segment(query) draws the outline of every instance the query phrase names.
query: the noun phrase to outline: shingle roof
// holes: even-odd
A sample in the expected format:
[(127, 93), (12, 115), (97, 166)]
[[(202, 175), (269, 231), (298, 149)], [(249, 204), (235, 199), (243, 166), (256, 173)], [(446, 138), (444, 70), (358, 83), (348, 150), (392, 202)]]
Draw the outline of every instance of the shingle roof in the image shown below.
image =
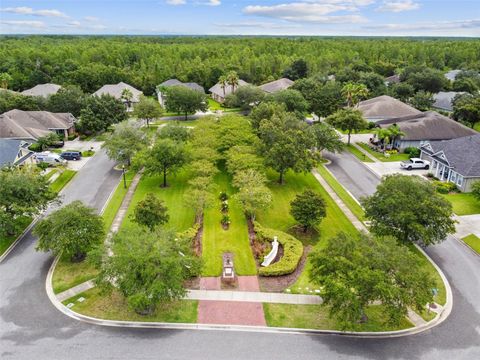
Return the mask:
[(48, 83), (46, 84), (40, 84), (33, 87), (33, 88), (22, 91), (23, 96), (24, 95), (31, 96), (35, 96), (48, 97), (49, 95), (56, 94), (61, 88), (61, 86), (56, 84)]
[[(225, 86), (225, 89), (223, 89), (222, 88), (220, 83), (218, 83), (209, 89), (209, 93), (215, 94), (221, 97), (224, 97), (224, 90), (225, 90), (225, 97), (232, 93), (232, 86), (230, 85)], [(248, 83), (243, 80), (239, 79), (238, 84), (234, 89), (238, 89), (238, 87), (249, 85)]]
[(455, 92), (451, 91), (449, 92), (440, 92), (434, 95), (433, 97), (435, 101), (433, 105), (433, 107), (440, 109), (449, 111), (453, 111), (453, 106), (452, 102), (456, 95), (463, 94), (466, 92)]
[(445, 78), (446, 78), (451, 81), (453, 81), (455, 80), (457, 76), (462, 70), (455, 69), (455, 70), (448, 71), (448, 72), (444, 74)]
[(387, 127), (393, 124), (397, 124), (401, 131), (405, 133), (405, 136), (401, 139), (407, 141), (444, 140), (448, 140), (472, 135), (477, 134), (477, 132), (453, 120), (434, 111), (428, 111), (417, 115), (390, 119), (377, 122), (380, 127)]
[(183, 83), (177, 79), (170, 79), (166, 81), (165, 81), (158, 86), (167, 86), (165, 87), (171, 86), (182, 85)]
[(67, 129), (71, 128), (76, 120), (72, 114), (68, 113), (53, 113), (45, 111), (24, 111), (15, 109), (0, 115), (0, 138), (21, 139), (33, 139), (35, 140), (42, 136), (46, 135), (55, 129)]
[(368, 100), (363, 101), (358, 104), (358, 110), (360, 110), (365, 118), (372, 120), (379, 119), (400, 118), (399, 117), (421, 114), (422, 112), (392, 97), (386, 95), (382, 95)]
[(451, 167), (452, 166), (454, 170), (464, 176), (471, 177), (480, 177), (480, 134), (477, 133), (476, 135), (468, 136), (446, 141), (439, 141), (429, 142), (434, 152), (434, 154), (442, 151)]
[(384, 81), (387, 83), (391, 84), (396, 83), (401, 83), (400, 76), (396, 74), (385, 78)]
[(169, 79), (158, 86), (162, 87), (183, 86), (202, 93), (203, 95), (205, 92), (204, 88), (200, 85), (194, 82), (184, 83), (176, 79)]
[(0, 139), (0, 167), (7, 165), (13, 165), (20, 149), (22, 142), (21, 140), (7, 139)]
[(295, 82), (287, 78), (282, 78), (259, 86), (259, 88), (265, 92), (269, 93), (273, 93), (287, 89), (293, 85), (294, 83)]
[(144, 93), (130, 85), (123, 82), (117, 84), (113, 84), (105, 85), (95, 92), (93, 95), (98, 96), (105, 94), (111, 95), (120, 101), (122, 97), (122, 93), (124, 89), (129, 89), (133, 95), (132, 102), (139, 102), (140, 96)]

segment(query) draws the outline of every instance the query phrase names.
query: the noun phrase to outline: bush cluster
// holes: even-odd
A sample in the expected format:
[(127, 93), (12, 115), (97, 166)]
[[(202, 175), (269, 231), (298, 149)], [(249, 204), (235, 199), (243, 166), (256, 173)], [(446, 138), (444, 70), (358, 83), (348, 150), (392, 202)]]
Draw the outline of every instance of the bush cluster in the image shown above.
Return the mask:
[(443, 194), (447, 194), (451, 192), (455, 192), (459, 190), (458, 189), (457, 187), (454, 183), (448, 182), (443, 182), (438, 180), (433, 182), (437, 192)]
[(404, 153), (409, 154), (409, 158), (416, 158), (420, 157), (421, 152), (420, 149), (419, 149), (415, 147), (407, 147), (406, 149), (405, 147)]
[(267, 267), (263, 267), (259, 269), (259, 275), (264, 276), (277, 276), (290, 274), (295, 271), (299, 263), (303, 253), (303, 244), (294, 237), (286, 233), (261, 226), (259, 223), (255, 222), (254, 224), (256, 236), (262, 241), (273, 241), (274, 236), (277, 236), (279, 242), (283, 249), (283, 257), (278, 262), (274, 263)]

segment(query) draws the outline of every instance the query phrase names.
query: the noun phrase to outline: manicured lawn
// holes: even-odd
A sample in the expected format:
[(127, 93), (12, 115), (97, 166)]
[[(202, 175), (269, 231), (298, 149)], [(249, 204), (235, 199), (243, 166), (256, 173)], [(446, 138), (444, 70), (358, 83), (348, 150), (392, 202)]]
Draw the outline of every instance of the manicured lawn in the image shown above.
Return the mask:
[(211, 98), (208, 98), (208, 108), (212, 111), (221, 110), (225, 110), (225, 108), (223, 105)]
[(64, 188), (73, 177), (76, 173), (76, 171), (66, 169), (62, 172), (61, 173), (58, 178), (53, 181), (50, 186), (52, 190), (58, 193), (59, 192)]
[[(341, 329), (336, 320), (329, 317), (327, 307), (322, 305), (301, 305), (279, 304), (268, 304), (264, 303), (263, 306), (266, 321), (268, 326), (275, 327), (303, 328), (312, 329), (339, 330)], [(398, 326), (393, 327), (383, 323), (383, 319), (379, 310), (381, 310), (380, 306), (371, 306), (366, 312), (368, 319), (366, 323), (360, 325), (358, 331), (376, 331), (399, 330), (409, 328), (414, 326), (406, 318), (402, 320)]]
[(334, 177), (324, 166), (319, 166), (317, 169), (320, 174), (335, 192), (347, 206), (358, 219), (362, 221), (364, 220), (364, 211), (362, 207), (346, 190)]
[(85, 260), (79, 263), (72, 263), (66, 256), (62, 256), (56, 266), (55, 269), (52, 280), (53, 289), (55, 294), (62, 292), (82, 283), (91, 279), (95, 278), (98, 272), (94, 267)]
[(194, 210), (184, 204), (184, 195), (188, 189), (189, 174), (185, 171), (181, 171), (176, 175), (169, 175), (167, 179), (169, 187), (165, 188), (161, 187), (163, 177), (159, 176), (148, 177), (143, 175), (139, 183), (131, 202), (124, 220), (122, 226), (126, 228), (134, 228), (138, 226), (132, 221), (130, 217), (133, 212), (135, 207), (138, 202), (144, 199), (147, 193), (153, 193), (159, 198), (163, 200), (168, 209), (170, 220), (166, 227), (173, 229), (178, 232), (186, 230), (193, 225), (195, 216)]
[[(89, 316), (110, 320), (154, 322), (189, 323), (197, 323), (197, 315), (198, 301), (184, 300), (177, 301), (167, 305), (159, 306), (153, 315), (145, 316), (139, 315), (129, 308), (123, 296), (118, 292), (114, 291), (110, 294), (102, 294), (99, 288), (93, 288), (73, 298), (66, 300), (63, 304), (74, 303), (74, 305), (71, 309), (76, 312)], [(76, 301), (81, 297), (86, 299), (82, 302)]]
[(204, 211), (204, 226), (202, 244), (202, 254), (204, 262), (204, 266), (202, 272), (203, 276), (217, 276), (221, 275), (222, 267), (222, 253), (231, 251), (234, 255), (234, 262), (235, 270), (238, 275), (254, 275), (257, 273), (256, 266), (250, 246), (249, 242), (247, 222), (244, 214), (239, 204), (230, 196), (234, 194), (234, 190), (231, 185), (231, 179), (226, 172), (221, 172), (214, 178), (219, 191), (225, 191), (229, 196), (229, 214), (231, 222), (228, 230), (224, 230), (220, 222), (223, 215), (220, 209), (221, 201), (217, 199), (214, 205)]
[(389, 162), (404, 161), (409, 160), (409, 154), (402, 153), (392, 154), (388, 157), (381, 153), (373, 150), (367, 144), (363, 143), (357, 143), (360, 147), (368, 152), (372, 155), (379, 160), (383, 162)]
[(452, 193), (450, 194), (445, 194), (443, 195), (446, 199), (450, 201), (453, 207), (453, 210), (455, 214), (460, 216), (464, 215), (479, 214), (480, 212), (480, 201), (475, 198), (472, 193)]
[(346, 149), (361, 161), (363, 162), (367, 162), (369, 163), (374, 162), (374, 161), (364, 154), (354, 146), (350, 144), (346, 146)]
[(462, 240), (476, 252), (479, 254), (480, 254), (480, 238), (473, 234), (472, 234), (463, 238)]
[(477, 122), (474, 127), (475, 130), (479, 132), (480, 132), (480, 122)]
[(12, 235), (6, 235), (0, 234), (0, 255), (2, 255), (16, 239), (24, 230), (31, 222), (33, 220), (29, 217), (20, 217), (16, 220), (18, 224), (18, 230)]

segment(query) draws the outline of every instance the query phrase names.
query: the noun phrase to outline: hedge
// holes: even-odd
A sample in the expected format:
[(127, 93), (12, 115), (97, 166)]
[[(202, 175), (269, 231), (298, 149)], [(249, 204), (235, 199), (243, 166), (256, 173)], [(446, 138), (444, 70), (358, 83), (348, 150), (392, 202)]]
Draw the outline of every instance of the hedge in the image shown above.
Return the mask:
[(277, 262), (265, 267), (261, 267), (259, 270), (259, 275), (264, 276), (277, 276), (290, 274), (295, 271), (299, 263), (303, 253), (303, 244), (294, 237), (281, 231), (263, 227), (259, 223), (255, 222), (254, 225), (256, 236), (260, 238), (259, 240), (272, 242), (274, 237), (277, 236), (279, 242), (283, 249), (283, 257)]

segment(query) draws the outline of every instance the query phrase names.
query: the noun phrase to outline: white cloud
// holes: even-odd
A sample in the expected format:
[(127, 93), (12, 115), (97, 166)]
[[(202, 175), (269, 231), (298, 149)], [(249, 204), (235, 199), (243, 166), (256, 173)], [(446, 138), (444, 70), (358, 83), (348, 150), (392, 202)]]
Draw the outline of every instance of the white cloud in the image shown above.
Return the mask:
[(206, 5), (213, 6), (217, 6), (221, 5), (221, 0), (209, 0), (209, 1), (204, 4)]
[(31, 20), (33, 21), (25, 20), (0, 20), (0, 24), (11, 26), (17, 28), (24, 28), (28, 29), (33, 28), (39, 29), (47, 27), (45, 23), (41, 21), (37, 21)]
[(11, 13), (25, 15), (29, 15), (45, 17), (51, 17), (68, 18), (68, 16), (60, 11), (59, 10), (51, 9), (39, 10), (35, 10), (29, 7), (9, 7), (7, 8), (2, 8), (1, 7), (0, 12)]
[(97, 17), (91, 16), (85, 16), (84, 19), (85, 21), (92, 22), (97, 22), (101, 20)]
[(231, 23), (217, 23), (213, 25), (223, 28), (241, 28), (262, 29), (295, 29), (302, 28), (301, 24), (281, 23), (259, 22), (248, 22)]
[(186, 0), (166, 0), (166, 3), (170, 5), (176, 6), (178, 5), (182, 5), (186, 4)]
[(426, 31), (435, 32), (442, 32), (449, 31), (453, 35), (453, 30), (480, 29), (480, 19), (473, 19), (469, 20), (458, 20), (450, 21), (428, 22), (422, 22), (410, 24), (382, 24), (366, 26), (364, 27), (365, 29), (380, 30), (386, 30), (390, 32), (405, 32), (403, 33), (412, 32)]
[(382, 5), (376, 9), (377, 11), (384, 12), (401, 12), (406, 11), (415, 10), (420, 8), (420, 5), (411, 0), (406, 0), (402, 1), (384, 1)]

